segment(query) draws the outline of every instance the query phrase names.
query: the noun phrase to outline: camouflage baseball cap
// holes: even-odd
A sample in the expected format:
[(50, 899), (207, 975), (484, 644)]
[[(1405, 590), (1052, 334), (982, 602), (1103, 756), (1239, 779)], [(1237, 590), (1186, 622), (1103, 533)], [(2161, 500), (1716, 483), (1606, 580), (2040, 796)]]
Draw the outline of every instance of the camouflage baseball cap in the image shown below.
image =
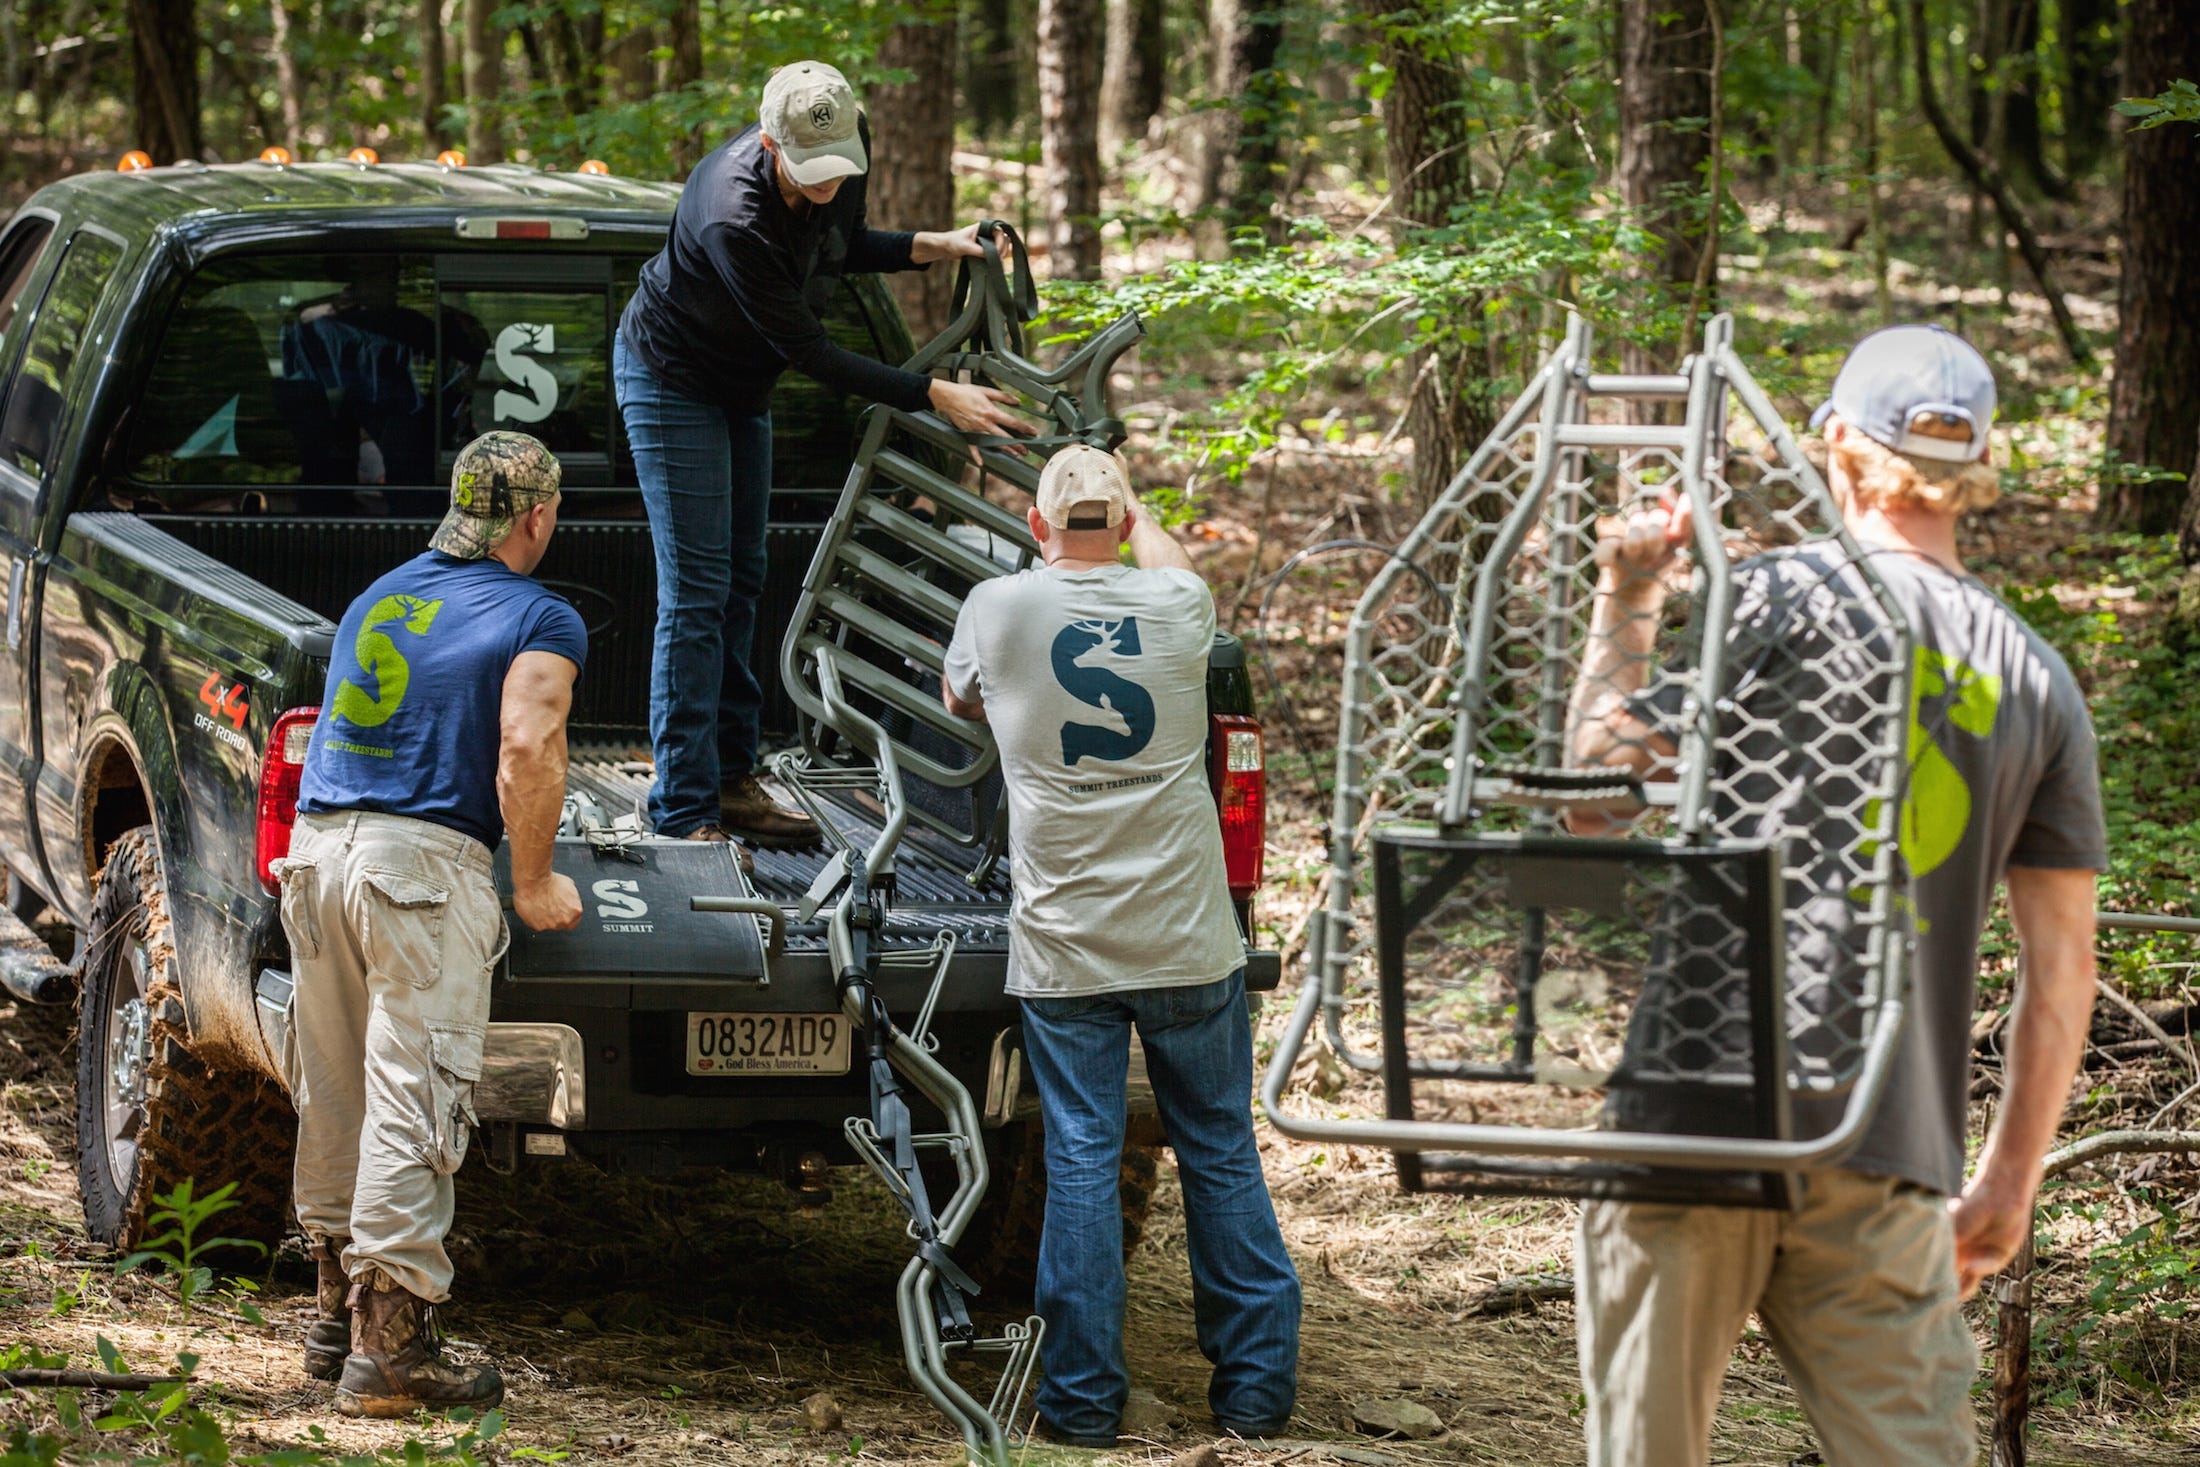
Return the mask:
[(537, 438), (511, 431), (491, 431), (475, 439), (459, 452), (454, 463), (450, 508), (430, 542), (432, 549), (463, 559), (483, 558), (507, 535), (518, 515), (557, 496), (563, 472), (558, 459)]

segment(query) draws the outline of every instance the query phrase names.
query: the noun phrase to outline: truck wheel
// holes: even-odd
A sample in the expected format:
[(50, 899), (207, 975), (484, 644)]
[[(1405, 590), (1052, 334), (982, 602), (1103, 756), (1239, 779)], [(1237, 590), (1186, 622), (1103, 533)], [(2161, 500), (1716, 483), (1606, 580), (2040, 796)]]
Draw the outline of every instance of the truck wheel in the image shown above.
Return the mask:
[[(1036, 1116), (1020, 1124), (1013, 1123), (987, 1135), (990, 1182), (985, 1197), (953, 1252), (956, 1258), (982, 1285), (1027, 1297), (1034, 1285), (1046, 1196), (1043, 1129)], [(1123, 1227), (1123, 1256), (1127, 1262), (1142, 1237), (1157, 1181), (1162, 1134), (1155, 1117), (1132, 1117), (1119, 1173), (1119, 1198)], [(944, 1201), (948, 1190), (935, 1182), (934, 1201)]]
[(273, 1243), (291, 1225), (290, 1176), (296, 1120), (280, 1089), (254, 1073), (211, 1070), (190, 1053), (177, 979), (167, 894), (154, 834), (141, 826), (116, 841), (98, 880), (90, 921), (91, 947), (84, 964), (79, 1029), (77, 1106), (80, 1192), (87, 1230), (94, 1241), (123, 1250), (143, 1241), (155, 1196), (190, 1178), (198, 1196), (235, 1181), (237, 1206), (218, 1215), (212, 1224), (218, 1234)]

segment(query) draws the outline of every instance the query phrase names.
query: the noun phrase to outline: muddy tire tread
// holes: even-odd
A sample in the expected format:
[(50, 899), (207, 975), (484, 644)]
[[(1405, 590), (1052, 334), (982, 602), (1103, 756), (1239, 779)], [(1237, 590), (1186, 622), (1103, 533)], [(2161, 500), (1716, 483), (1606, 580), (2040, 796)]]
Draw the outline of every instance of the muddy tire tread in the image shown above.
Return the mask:
[[(190, 1053), (188, 1030), (169, 1016), (181, 1010), (166, 888), (153, 831), (142, 826), (117, 839), (97, 882), (90, 923), (92, 947), (85, 964), (79, 1011), (78, 1118), (79, 1180), (87, 1230), (96, 1242), (125, 1251), (146, 1238), (155, 1195), (190, 1177), (197, 1196), (234, 1181), (236, 1206), (212, 1219), (219, 1235), (272, 1244), (289, 1230), (296, 1118), (282, 1089), (256, 1073), (214, 1070)], [(99, 1084), (110, 964), (119, 960), (120, 936), (133, 932), (143, 941), (154, 976), (146, 1000), (154, 1015), (148, 1075), (147, 1124), (141, 1135), (135, 1181), (127, 1198), (118, 1196), (108, 1168)]]

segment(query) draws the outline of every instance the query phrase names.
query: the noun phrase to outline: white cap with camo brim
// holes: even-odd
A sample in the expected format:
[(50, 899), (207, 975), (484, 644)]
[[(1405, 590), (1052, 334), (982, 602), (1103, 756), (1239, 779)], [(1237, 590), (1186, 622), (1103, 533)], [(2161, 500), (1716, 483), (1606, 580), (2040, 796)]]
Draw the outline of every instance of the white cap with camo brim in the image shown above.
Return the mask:
[(814, 187), (835, 179), (866, 174), (869, 162), (858, 132), (859, 104), (847, 80), (838, 69), (817, 61), (800, 61), (777, 69), (766, 83), (759, 115), (761, 131), (775, 142), (788, 174), (799, 186)]
[[(1820, 429), (1832, 414), (1886, 447), (1910, 457), (1953, 463), (1976, 462), (1985, 455), (1996, 406), (1996, 390), (1991, 368), (1982, 355), (1960, 336), (1940, 326), (1904, 325), (1877, 330), (1857, 344), (1841, 367), (1828, 400), (1811, 416), (1811, 427)], [(1924, 413), (1937, 414), (1946, 426), (1967, 428), (1965, 438), (1947, 438), (1912, 432), (1913, 419)]]

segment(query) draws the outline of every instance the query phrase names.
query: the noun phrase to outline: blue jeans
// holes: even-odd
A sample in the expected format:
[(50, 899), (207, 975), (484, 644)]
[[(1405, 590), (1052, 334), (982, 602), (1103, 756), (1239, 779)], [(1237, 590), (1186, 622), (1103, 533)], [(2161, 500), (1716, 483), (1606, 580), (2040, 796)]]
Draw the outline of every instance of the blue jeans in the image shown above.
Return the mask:
[(615, 388), (653, 537), (657, 588), (649, 715), (656, 775), (648, 806), (652, 823), (660, 833), (678, 836), (720, 819), (721, 776), (752, 772), (758, 755), (763, 694), (750, 666), (758, 600), (764, 585), (772, 460), (772, 427), (769, 413), (742, 417), (675, 393), (617, 339), (612, 353)]
[(1037, 1410), (1055, 1430), (1074, 1439), (1113, 1437), (1130, 1387), (1121, 1343), (1126, 1296), (1118, 1183), (1124, 1133), (1129, 1034), (1135, 1025), (1183, 1187), (1198, 1346), (1214, 1368), (1208, 1398), (1217, 1423), (1247, 1435), (1276, 1433), (1286, 1424), (1295, 1403), (1301, 1293), (1266, 1187), (1253, 1131), (1251, 1031), (1241, 971), (1214, 984), (1023, 1000), (1025, 1050), (1042, 1110), (1048, 1190), (1035, 1293), (1038, 1312), (1046, 1322)]

